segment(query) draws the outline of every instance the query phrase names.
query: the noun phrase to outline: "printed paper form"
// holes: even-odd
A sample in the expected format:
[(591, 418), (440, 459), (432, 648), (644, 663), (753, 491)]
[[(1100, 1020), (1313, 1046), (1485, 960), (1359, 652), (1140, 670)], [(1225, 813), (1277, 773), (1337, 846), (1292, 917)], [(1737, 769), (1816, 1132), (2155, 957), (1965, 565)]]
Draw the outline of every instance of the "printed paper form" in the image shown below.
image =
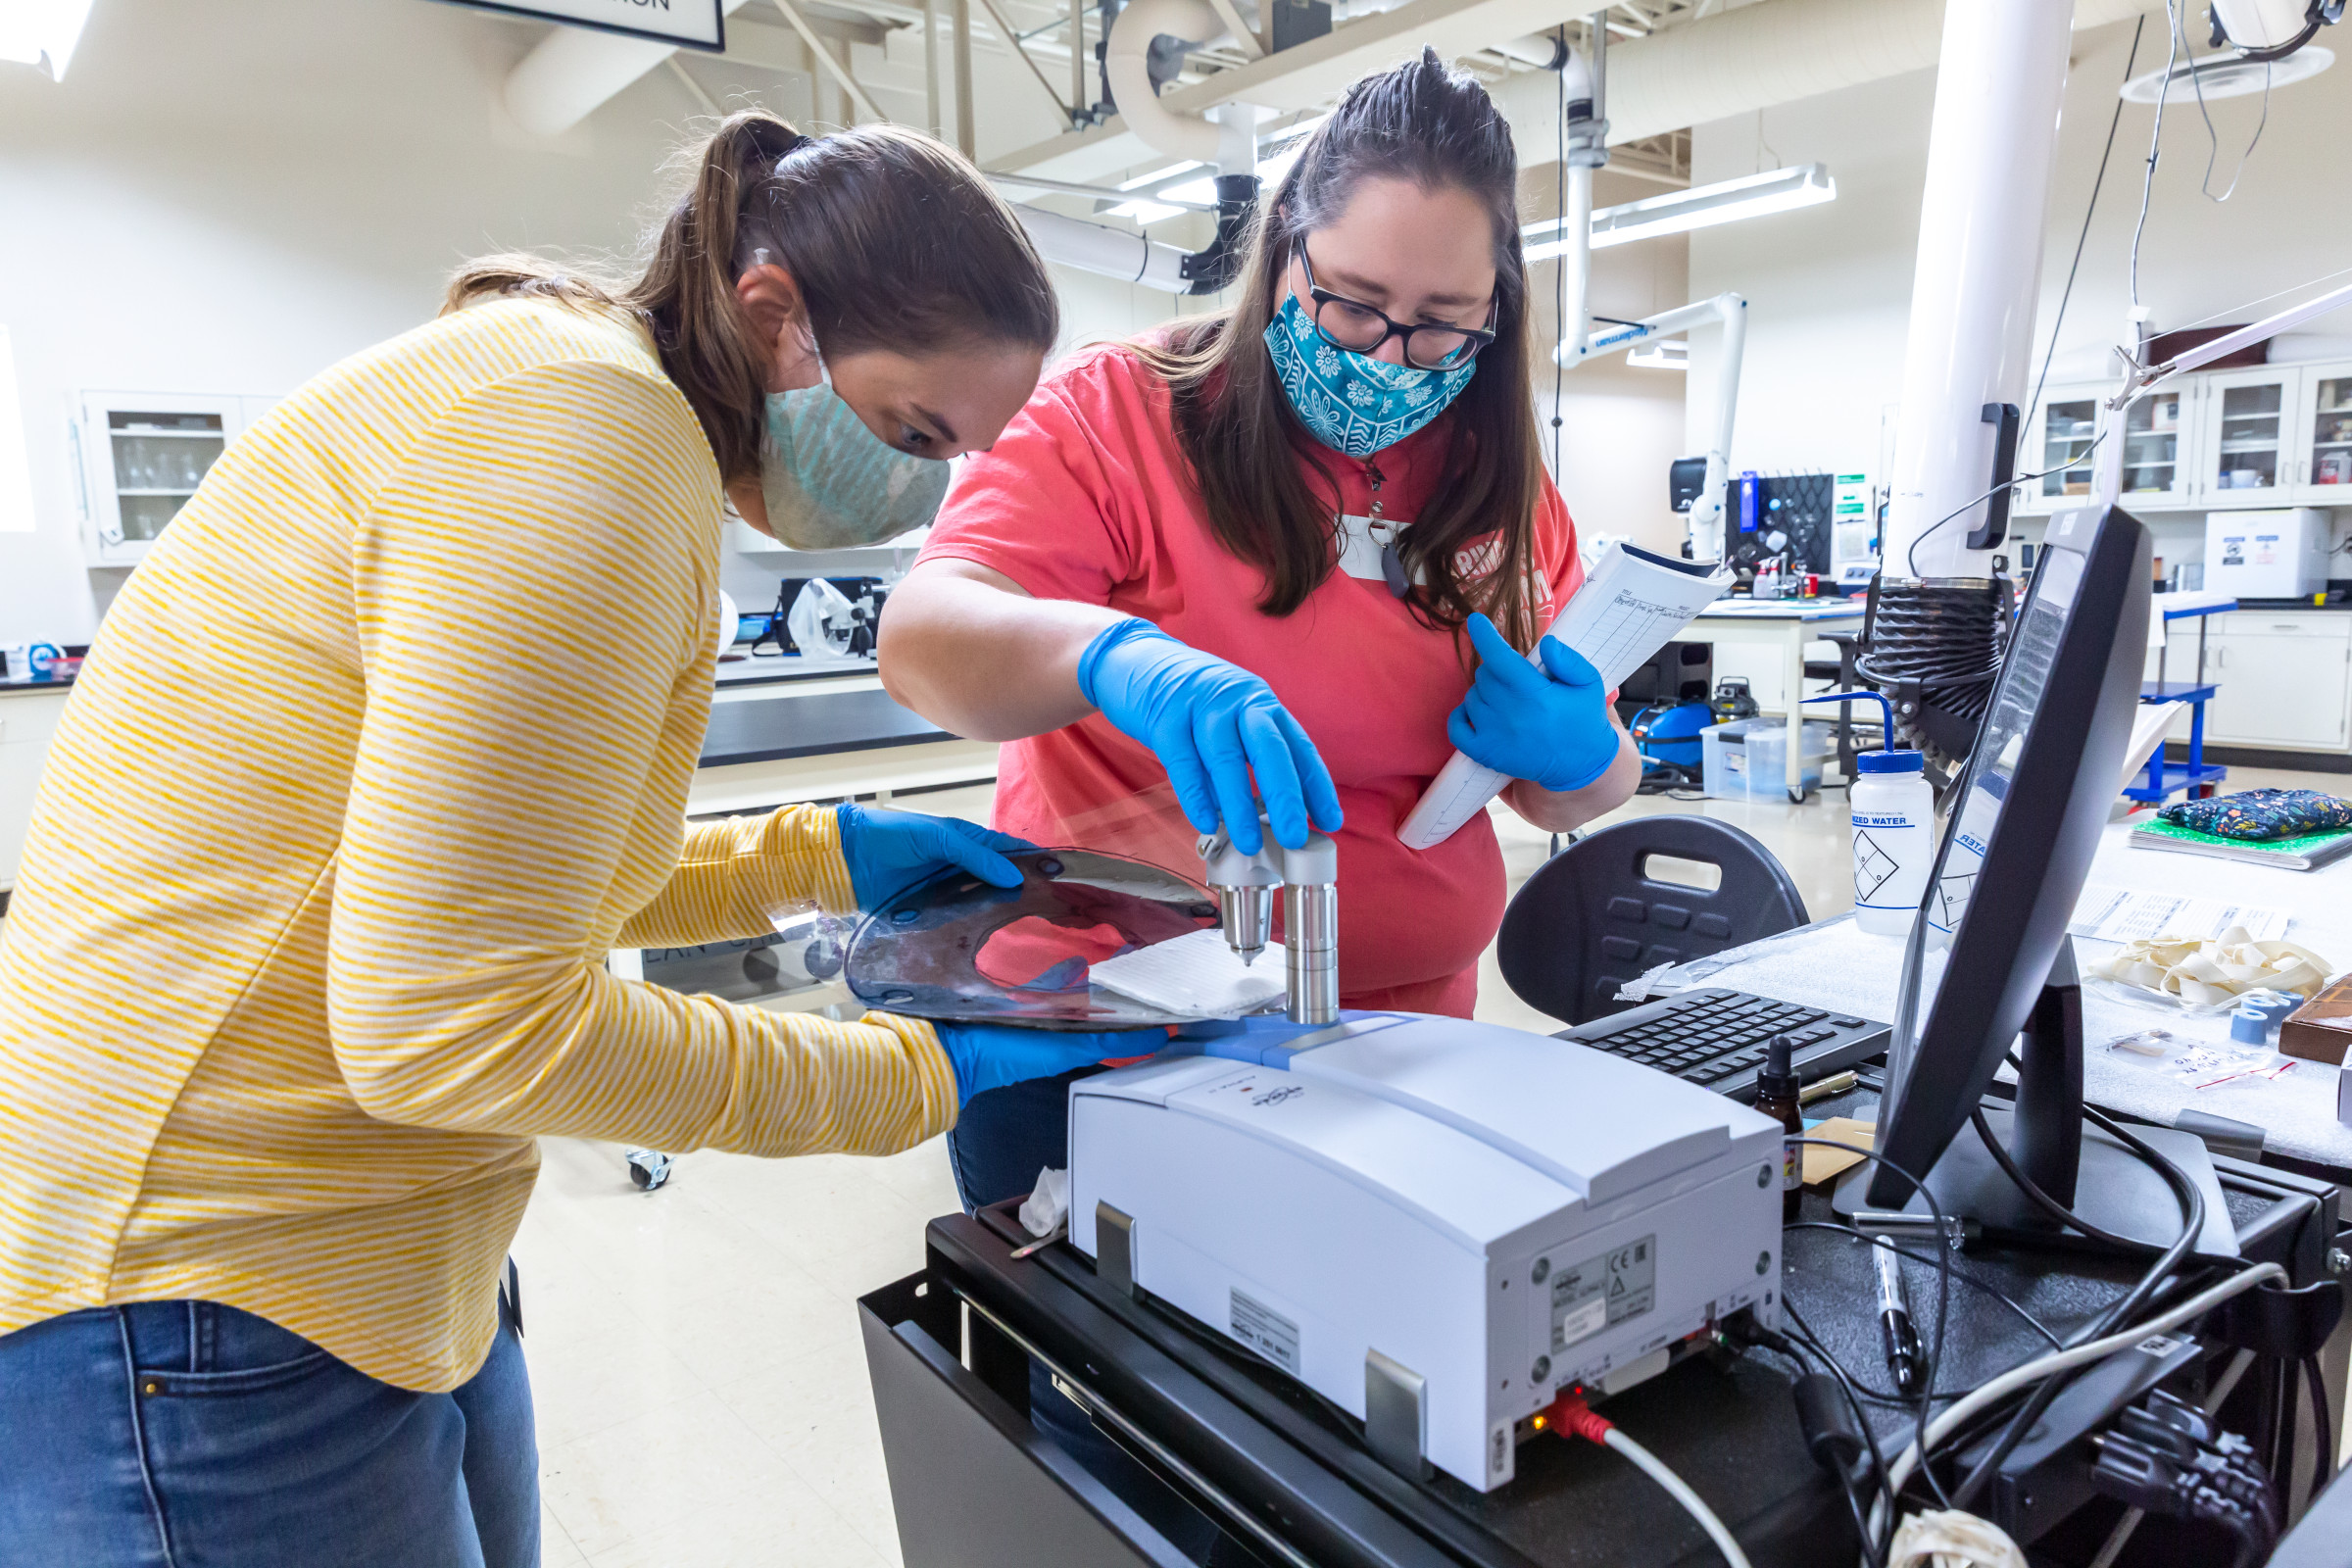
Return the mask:
[[(1544, 635), (1556, 638), (1593, 663), (1605, 687), (1617, 687), (1733, 583), (1729, 572), (1707, 564), (1669, 560), (1620, 544), (1610, 544)], [(1429, 787), (1397, 835), (1410, 848), (1425, 850), (1445, 841), (1509, 782), (1508, 778), (1456, 753)]]
[(2171, 936), (2195, 940), (2217, 940), (2231, 926), (2243, 926), (2255, 942), (2283, 938), (2292, 914), (2286, 909), (2102, 886), (2089, 886), (2081, 895), (2068, 930), (2074, 936), (2118, 943)]

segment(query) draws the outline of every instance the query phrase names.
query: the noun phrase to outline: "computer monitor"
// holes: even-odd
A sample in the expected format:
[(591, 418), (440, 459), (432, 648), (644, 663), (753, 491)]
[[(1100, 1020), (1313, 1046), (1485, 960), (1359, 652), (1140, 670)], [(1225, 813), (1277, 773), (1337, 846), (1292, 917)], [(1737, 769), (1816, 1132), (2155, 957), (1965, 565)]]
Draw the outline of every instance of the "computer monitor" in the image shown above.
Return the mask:
[[(2138, 703), (2150, 604), (2150, 535), (2133, 516), (2094, 506), (2054, 515), (1973, 752), (1949, 806), (1947, 825), (1904, 959), (1876, 1149), (1901, 1170), (1922, 1173), (1947, 1214), (1973, 1216), (1992, 1232), (2049, 1233), (2056, 1227), (1989, 1158), (1969, 1123), (2004, 1058), (2027, 1030), (2025, 1086), (2018, 1114), (1986, 1113), (2027, 1173), (2051, 1196), (2110, 1230), (2162, 1245), (2179, 1236), (2180, 1208), (2161, 1175), (2102, 1134), (2082, 1130), (2080, 1008), (2067, 927), (2116, 798)], [(1838, 1207), (1881, 1209), (1923, 1208), (1906, 1177), (1882, 1164), (1839, 1194)], [(2228, 1219), (2201, 1144), (2184, 1134), (2161, 1147), (2177, 1162), (2200, 1167), (2212, 1212)]]

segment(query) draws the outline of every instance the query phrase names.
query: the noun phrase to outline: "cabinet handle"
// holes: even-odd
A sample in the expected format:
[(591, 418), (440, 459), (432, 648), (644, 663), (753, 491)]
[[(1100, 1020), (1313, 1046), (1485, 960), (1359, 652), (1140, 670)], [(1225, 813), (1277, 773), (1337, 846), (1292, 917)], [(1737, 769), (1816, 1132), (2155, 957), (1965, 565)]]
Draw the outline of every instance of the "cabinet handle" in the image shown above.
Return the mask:
[(85, 524), (90, 521), (89, 488), (82, 443), (80, 423), (77, 418), (68, 417), (68, 432), (72, 449), (72, 466), (74, 481), (78, 515)]

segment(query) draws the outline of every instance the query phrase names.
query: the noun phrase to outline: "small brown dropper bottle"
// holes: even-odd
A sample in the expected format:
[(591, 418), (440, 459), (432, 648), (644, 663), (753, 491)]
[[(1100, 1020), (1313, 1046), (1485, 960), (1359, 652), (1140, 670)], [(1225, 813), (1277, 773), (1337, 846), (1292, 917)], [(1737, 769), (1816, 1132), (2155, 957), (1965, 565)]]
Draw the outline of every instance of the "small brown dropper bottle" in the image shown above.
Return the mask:
[[(1785, 1033), (1769, 1039), (1765, 1063), (1757, 1073), (1755, 1109), (1781, 1123), (1791, 1139), (1804, 1136), (1799, 1095), (1800, 1087), (1791, 1062), (1792, 1042)], [(1801, 1191), (1802, 1145), (1784, 1143), (1782, 1181), (1785, 1224), (1797, 1220)]]

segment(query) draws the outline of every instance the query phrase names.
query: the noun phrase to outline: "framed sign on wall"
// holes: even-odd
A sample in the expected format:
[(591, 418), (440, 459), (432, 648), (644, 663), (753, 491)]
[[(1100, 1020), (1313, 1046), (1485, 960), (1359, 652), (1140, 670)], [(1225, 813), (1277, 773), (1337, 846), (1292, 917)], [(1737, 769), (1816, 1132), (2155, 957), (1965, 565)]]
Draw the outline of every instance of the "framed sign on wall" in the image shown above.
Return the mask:
[(540, 19), (716, 53), (725, 50), (722, 0), (449, 0), (475, 9)]

